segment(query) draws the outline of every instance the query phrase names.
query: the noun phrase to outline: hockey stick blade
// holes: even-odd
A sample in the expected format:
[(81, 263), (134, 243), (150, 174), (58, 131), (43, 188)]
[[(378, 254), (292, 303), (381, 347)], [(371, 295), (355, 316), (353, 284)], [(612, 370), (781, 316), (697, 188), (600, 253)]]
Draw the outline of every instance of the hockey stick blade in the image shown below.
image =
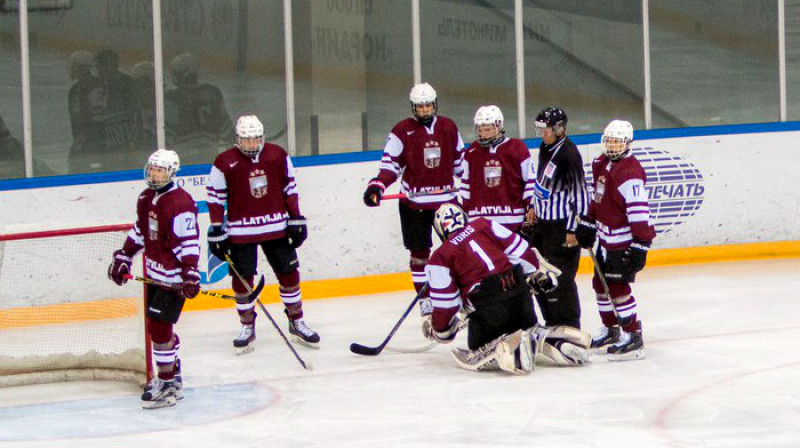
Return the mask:
[(403, 314), (390, 332), (381, 344), (375, 347), (371, 347), (356, 343), (352, 343), (350, 346), (350, 350), (352, 353), (366, 356), (374, 356), (380, 354), (397, 331), (401, 325), (413, 309), (416, 304), (428, 291), (428, 284), (426, 283), (409, 305)]
[(436, 342), (431, 342), (426, 345), (418, 347), (400, 347), (386, 346), (385, 350), (396, 353), (422, 353), (427, 352), (431, 350), (440, 344)]

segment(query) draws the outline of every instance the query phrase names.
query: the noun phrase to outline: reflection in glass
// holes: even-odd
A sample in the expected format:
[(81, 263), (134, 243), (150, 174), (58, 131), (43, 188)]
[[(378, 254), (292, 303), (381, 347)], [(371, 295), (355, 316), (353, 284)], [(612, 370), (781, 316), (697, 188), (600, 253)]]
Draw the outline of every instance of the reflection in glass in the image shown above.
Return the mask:
[(212, 163), (217, 154), (234, 145), (234, 123), (240, 115), (258, 115), (265, 126), (265, 141), (286, 147), (286, 110), (282, 0), (269, 0), (224, 2), (203, 0), (195, 2), (162, 2), (162, 22), (165, 76), (165, 135), (168, 147), (177, 151), (184, 165)]
[(436, 0), (420, 2), (420, 25), (423, 81), (430, 82), (439, 93), (441, 113), (453, 119), (461, 130), (467, 144), (476, 138), (473, 131), (473, 117), (480, 106), (493, 104), (501, 108), (505, 117), (505, 128), (509, 137), (516, 137), (518, 132), (516, 73), (515, 63), (514, 6), (512, 0), (488, 2), (473, 0), (468, 1)]
[(222, 93), (215, 85), (199, 81), (199, 62), (196, 56), (188, 52), (179, 55), (172, 59), (169, 70), (174, 88), (165, 91), (165, 127), (167, 147), (174, 149), (178, 152), (184, 165), (208, 163), (210, 158), (230, 147), (234, 137), (233, 123), (225, 105)]
[(306, 1), (293, 2), (293, 20), (296, 82), (296, 114), (298, 154), (306, 155), (382, 149), (387, 134), (396, 121), (410, 115), (408, 92), (413, 82), (411, 35), (411, 2), (393, 2), (370, 0), (349, 2), (337, 1)]
[(687, 0), (650, 0), (650, 19), (653, 103), (686, 125), (698, 126), (735, 123), (774, 121), (779, 118), (778, 57), (777, 34), (777, 2), (759, 2), (747, 0), (730, 0), (723, 2), (699, 2)]
[[(145, 111), (141, 95), (150, 88), (141, 89), (130, 74), (131, 68), (140, 61), (152, 61), (152, 28), (145, 15), (131, 14), (122, 2), (103, 2), (84, 0), (74, 0), (57, 9), (29, 11), (31, 79), (31, 103), (34, 170), (40, 176), (36, 166), (44, 166), (54, 174), (72, 174), (142, 168), (147, 154), (154, 150), (152, 142), (142, 138), (143, 129), (153, 126), (154, 109)], [(136, 5), (144, 11), (150, 8), (149, 1), (142, 1)]]
[[(560, 2), (549, 0), (525, 1), (524, 22), (526, 106), (529, 122), (527, 128), (532, 130), (532, 121), (538, 111), (548, 106), (561, 107), (569, 117), (569, 133), (575, 135), (602, 131), (611, 118), (625, 118), (638, 129), (644, 128), (644, 109), (643, 52), (641, 18), (641, 3), (632, 1), (600, 0), (589, 2)], [(659, 116), (659, 111), (654, 107), (654, 116)]]
[(1, 14), (0, 19), (0, 179), (7, 179), (24, 177), (24, 158), (22, 142), (23, 138), (22, 100), (20, 79), (21, 65), (19, 46), (18, 14)]

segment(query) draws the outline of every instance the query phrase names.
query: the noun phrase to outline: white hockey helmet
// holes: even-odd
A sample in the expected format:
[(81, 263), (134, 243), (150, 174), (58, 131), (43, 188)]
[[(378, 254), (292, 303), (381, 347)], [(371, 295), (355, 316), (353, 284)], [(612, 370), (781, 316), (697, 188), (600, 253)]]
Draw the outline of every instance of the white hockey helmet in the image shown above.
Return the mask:
[(180, 162), (178, 154), (174, 151), (166, 149), (159, 149), (150, 155), (144, 169), (145, 182), (149, 188), (156, 190), (160, 189), (174, 181), (176, 174), (180, 167)]
[(623, 120), (612, 120), (605, 129), (602, 137), (602, 141), (605, 154), (612, 160), (617, 160), (625, 156), (630, 149), (630, 145), (633, 140), (633, 127), (630, 122)]
[(434, 216), (434, 229), (438, 236), (443, 241), (450, 237), (454, 233), (466, 227), (468, 223), (468, 215), (462, 208), (457, 205), (449, 203), (445, 203), (438, 208)]
[(504, 117), (500, 108), (495, 105), (481, 106), (476, 112), (473, 120), (475, 133), (478, 141), (482, 146), (487, 146), (496, 143), (504, 137)]
[(246, 155), (252, 157), (256, 155), (262, 148), (264, 144), (264, 126), (255, 115), (244, 115), (238, 118), (236, 125), (236, 146)]
[[(435, 90), (429, 83), (421, 83), (413, 86), (409, 94), (409, 100), (411, 105), (412, 113), (417, 120), (426, 125), (431, 122), (438, 111), (438, 98)], [(417, 112), (417, 105), (427, 105), (429, 104), (433, 106), (433, 110), (430, 115), (420, 116)]]

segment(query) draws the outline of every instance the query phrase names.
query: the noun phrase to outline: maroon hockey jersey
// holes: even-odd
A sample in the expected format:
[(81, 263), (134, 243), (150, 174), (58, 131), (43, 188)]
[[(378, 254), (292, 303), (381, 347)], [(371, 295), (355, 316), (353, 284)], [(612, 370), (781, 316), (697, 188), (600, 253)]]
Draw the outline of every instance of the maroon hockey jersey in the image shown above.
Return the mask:
[(171, 284), (178, 284), (182, 282), (181, 272), (186, 268), (196, 272), (200, 253), (197, 224), (197, 208), (195, 202), (189, 193), (173, 184), (167, 191), (160, 193), (151, 189), (144, 190), (139, 196), (137, 204), (137, 218), (133, 228), (129, 232), (123, 250), (132, 256), (144, 248), (145, 273), (148, 278)]
[(524, 222), (526, 208), (533, 196), (535, 181), (531, 164), (532, 160), (530, 153), (524, 142), (518, 139), (506, 137), (501, 143), (486, 148), (475, 141), (466, 151), (461, 178), (460, 194), (463, 206), (470, 218), (485, 217), (515, 230)]
[[(397, 123), (388, 136), (380, 166), (380, 170), (376, 178), (378, 184), (384, 188), (392, 184), (397, 178), (401, 178), (401, 191), (410, 195), (409, 199), (405, 199), (413, 209), (436, 209), (440, 205), (455, 199), (454, 177), (461, 174), (460, 168), (464, 153), (464, 143), (454, 122), (447, 117), (436, 116), (429, 128), (424, 126), (415, 119), (409, 118)], [(413, 195), (439, 190), (438, 194)]]
[(593, 184), (593, 194), (589, 209), (589, 217), (596, 220), (600, 244), (608, 250), (622, 250), (628, 247), (633, 239), (649, 242), (655, 238), (654, 226), (650, 219), (645, 172), (638, 160), (630, 153), (619, 161), (611, 161), (605, 154), (598, 157), (592, 162)]
[(212, 224), (224, 223), (226, 203), (227, 205), (227, 217), (226, 228), (231, 242), (238, 244), (266, 241), (285, 237), (288, 218), (300, 216), (298, 193), (293, 166), (290, 158), (283, 148), (273, 144), (267, 143), (254, 159), (244, 155), (238, 148), (233, 147), (218, 155), (212, 167), (207, 188), (210, 219)]
[(514, 264), (521, 264), (525, 273), (530, 274), (538, 269), (538, 259), (523, 238), (496, 222), (481, 218), (477, 218), (469, 223), (462, 231), (454, 234), (433, 253), (426, 267), (429, 285), (429, 293), (433, 306), (433, 327), (440, 331), (447, 328), (452, 317), (466, 300), (469, 292), (484, 279), (490, 275), (506, 271)]

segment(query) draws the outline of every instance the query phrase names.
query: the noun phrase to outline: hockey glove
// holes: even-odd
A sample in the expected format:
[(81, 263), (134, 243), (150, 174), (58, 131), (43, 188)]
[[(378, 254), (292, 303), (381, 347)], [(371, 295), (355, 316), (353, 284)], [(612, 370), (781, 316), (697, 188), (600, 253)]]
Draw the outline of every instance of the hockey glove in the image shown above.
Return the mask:
[(199, 272), (195, 268), (185, 267), (182, 273), (182, 279), (181, 292), (182, 296), (188, 299), (192, 299), (198, 295), (200, 291), (200, 286), (199, 282), (200, 278)]
[(294, 248), (299, 248), (307, 238), (308, 235), (306, 218), (302, 215), (288, 219), (287, 235), (290, 246)]
[(455, 338), (458, 332), (460, 322), (457, 315), (453, 315), (447, 328), (441, 331), (434, 329), (431, 320), (431, 315), (423, 319), (423, 333), (428, 340), (444, 344), (452, 342)]
[(556, 289), (558, 285), (557, 274), (552, 271), (540, 269), (532, 273), (528, 278), (528, 284), (535, 294), (538, 295), (551, 292)]
[(376, 179), (372, 179), (369, 183), (367, 188), (363, 196), (364, 203), (369, 207), (375, 207), (379, 206), (385, 189), (381, 182)]
[(576, 238), (580, 247), (587, 249), (592, 249), (596, 239), (597, 227), (595, 221), (586, 217), (581, 217), (579, 220), (578, 226), (575, 233)]
[(640, 271), (645, 267), (647, 254), (648, 250), (650, 246), (650, 242), (635, 240), (634, 239), (630, 246), (623, 251), (621, 263), (627, 273), (634, 274)]
[(133, 259), (122, 250), (118, 250), (113, 253), (113, 260), (108, 269), (108, 277), (115, 283), (120, 286), (125, 284), (128, 280), (125, 276), (129, 274), (132, 260)]
[(221, 260), (224, 260), (229, 251), (229, 245), (227, 233), (222, 225), (211, 225), (208, 230), (208, 248), (210, 253)]

